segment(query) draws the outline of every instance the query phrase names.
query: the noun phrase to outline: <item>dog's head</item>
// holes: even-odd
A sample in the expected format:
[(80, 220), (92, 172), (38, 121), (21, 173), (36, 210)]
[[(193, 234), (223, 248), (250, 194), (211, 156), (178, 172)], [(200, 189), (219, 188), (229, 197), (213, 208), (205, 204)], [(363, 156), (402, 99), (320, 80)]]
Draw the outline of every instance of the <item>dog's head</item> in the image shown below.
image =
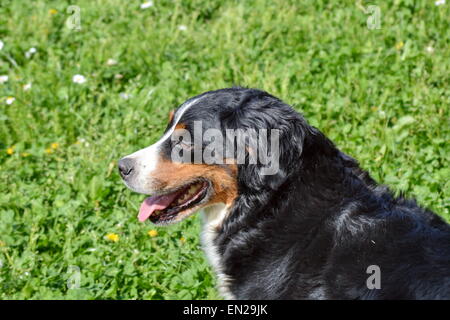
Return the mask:
[(127, 186), (137, 192), (150, 195), (142, 204), (139, 213), (139, 221), (150, 219), (155, 224), (168, 224), (180, 221), (202, 208), (221, 203), (230, 208), (237, 198), (245, 194), (257, 194), (265, 191), (278, 189), (298, 165), (307, 126), (301, 116), (290, 107), (278, 99), (260, 90), (239, 88), (229, 88), (205, 93), (188, 100), (172, 113), (166, 131), (156, 143), (123, 158), (119, 162), (119, 172)]

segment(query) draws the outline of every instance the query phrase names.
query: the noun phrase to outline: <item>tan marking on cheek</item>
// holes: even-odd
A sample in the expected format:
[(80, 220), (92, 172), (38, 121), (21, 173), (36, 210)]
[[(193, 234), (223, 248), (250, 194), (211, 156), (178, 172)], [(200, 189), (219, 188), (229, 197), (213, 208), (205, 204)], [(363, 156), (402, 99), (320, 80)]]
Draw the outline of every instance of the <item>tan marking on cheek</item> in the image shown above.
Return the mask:
[(211, 181), (214, 193), (208, 203), (208, 204), (223, 203), (227, 205), (231, 205), (238, 195), (237, 182), (237, 165), (227, 165), (227, 168), (215, 165), (195, 164), (174, 163), (169, 160), (161, 159), (151, 178), (154, 182), (154, 184), (157, 189), (168, 189), (177, 188), (189, 182), (199, 178), (204, 178)]
[(231, 205), (238, 195), (237, 184), (237, 166), (235, 165), (228, 166), (230, 170), (226, 170), (225, 168), (214, 166), (214, 170), (212, 170), (208, 173), (206, 177), (212, 182), (215, 193), (213, 197), (210, 200), (209, 204), (218, 203), (223, 203), (227, 205), (227, 206)]
[(185, 129), (186, 127), (187, 126), (183, 123), (179, 123), (175, 126), (175, 130), (180, 129)]

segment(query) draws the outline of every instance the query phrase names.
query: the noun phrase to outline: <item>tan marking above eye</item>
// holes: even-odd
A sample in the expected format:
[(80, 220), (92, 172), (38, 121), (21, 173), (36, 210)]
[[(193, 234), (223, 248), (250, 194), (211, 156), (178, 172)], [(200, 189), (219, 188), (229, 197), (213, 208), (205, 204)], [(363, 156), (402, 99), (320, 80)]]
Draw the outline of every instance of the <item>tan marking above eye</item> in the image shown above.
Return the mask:
[(175, 111), (172, 109), (169, 113), (169, 124), (173, 119)]
[(185, 129), (186, 127), (187, 126), (183, 123), (179, 123), (175, 126), (175, 130), (180, 129)]

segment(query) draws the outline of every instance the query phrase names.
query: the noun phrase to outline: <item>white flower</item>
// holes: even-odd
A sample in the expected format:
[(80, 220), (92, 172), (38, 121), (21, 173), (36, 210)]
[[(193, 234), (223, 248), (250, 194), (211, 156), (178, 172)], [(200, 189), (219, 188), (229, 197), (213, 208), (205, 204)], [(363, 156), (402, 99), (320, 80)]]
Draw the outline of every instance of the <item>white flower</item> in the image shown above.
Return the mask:
[(6, 104), (11, 105), (15, 100), (15, 98), (13, 97), (7, 97), (6, 100)]
[(32, 84), (30, 83), (26, 83), (28, 84), (23, 85), (23, 90), (26, 91), (30, 90), (32, 86)]
[(444, 0), (439, 0), (435, 2), (436, 7), (437, 6), (443, 5), (447, 2)]
[(119, 80), (123, 78), (123, 75), (121, 74), (116, 74), (115, 77), (115, 79)]
[(89, 145), (89, 141), (88, 143), (85, 138), (79, 137), (77, 138), (77, 142), (75, 143), (83, 145), (86, 147), (89, 147), (90, 143)]
[(108, 59), (106, 64), (109, 66), (116, 65), (117, 63), (118, 62), (114, 59)]
[(31, 56), (37, 52), (36, 48), (33, 47), (29, 49), (25, 54), (26, 58), (30, 58)]
[(0, 40), (0, 49), (1, 51), (4, 46), (4, 42)]
[(129, 94), (123, 92), (118, 95), (122, 98), (122, 99), (127, 100), (131, 97)]
[(428, 46), (427, 45), (426, 50), (428, 53), (433, 53), (434, 52), (434, 48), (432, 46)]
[(9, 78), (7, 75), (1, 75), (0, 78), (0, 84), (7, 82)]
[(177, 28), (181, 31), (186, 31), (187, 30), (187, 26), (185, 25), (181, 25)]
[(76, 74), (78, 75), (74, 75), (72, 79), (74, 83), (81, 84), (85, 83), (86, 82), (86, 78), (82, 75)]
[(78, 138), (76, 143), (79, 144), (81, 144), (85, 146), (86, 147), (90, 146), (89, 145), (89, 141), (88, 143), (85, 138), (80, 137)]
[(140, 6), (141, 9), (146, 9), (153, 6), (153, 1), (149, 1), (142, 3)]

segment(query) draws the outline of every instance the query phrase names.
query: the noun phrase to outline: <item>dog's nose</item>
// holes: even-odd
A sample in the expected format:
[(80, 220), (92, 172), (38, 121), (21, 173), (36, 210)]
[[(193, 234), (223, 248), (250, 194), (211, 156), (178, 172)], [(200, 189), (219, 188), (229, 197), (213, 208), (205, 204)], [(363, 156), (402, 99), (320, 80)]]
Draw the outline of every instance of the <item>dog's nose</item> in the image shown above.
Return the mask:
[(132, 171), (133, 173), (134, 165), (134, 160), (129, 158), (122, 158), (118, 163), (119, 172), (122, 177), (124, 179), (131, 175)]

